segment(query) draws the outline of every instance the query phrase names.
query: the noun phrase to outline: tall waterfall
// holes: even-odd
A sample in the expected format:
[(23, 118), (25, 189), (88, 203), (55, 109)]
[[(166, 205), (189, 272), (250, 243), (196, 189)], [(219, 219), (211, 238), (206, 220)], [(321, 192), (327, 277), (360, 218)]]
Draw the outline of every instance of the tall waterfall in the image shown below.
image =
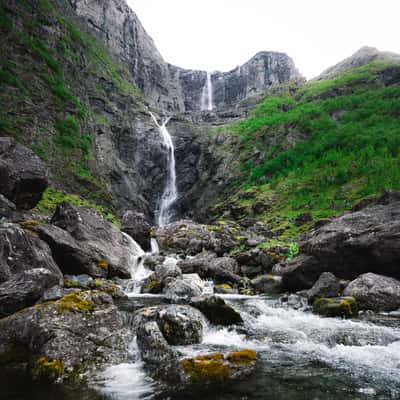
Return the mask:
[(176, 183), (175, 153), (175, 149), (173, 143), (172, 138), (167, 129), (166, 126), (170, 119), (168, 118), (160, 125), (154, 115), (150, 112), (152, 119), (159, 129), (164, 146), (168, 149), (168, 169), (167, 180), (159, 205), (157, 212), (157, 225), (164, 225), (171, 222), (172, 215), (171, 208), (177, 199), (178, 193)]
[(201, 100), (201, 109), (202, 111), (209, 110), (207, 111), (212, 111), (213, 107), (213, 88), (212, 84), (211, 73), (207, 71), (207, 75), (206, 84), (203, 88)]

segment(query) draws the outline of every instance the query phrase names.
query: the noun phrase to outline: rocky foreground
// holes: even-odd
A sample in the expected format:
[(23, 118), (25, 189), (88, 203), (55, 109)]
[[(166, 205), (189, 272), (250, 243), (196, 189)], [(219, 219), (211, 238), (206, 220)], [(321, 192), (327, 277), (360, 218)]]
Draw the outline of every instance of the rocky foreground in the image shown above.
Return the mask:
[[(256, 295), (276, 293), (295, 308), (306, 304), (321, 316), (353, 318), (366, 310), (390, 312), (400, 308), (400, 193), (388, 192), (381, 198), (359, 206), (356, 211), (339, 217), (309, 233), (300, 243), (300, 253), (290, 260), (288, 249), (281, 245), (265, 247), (261, 245), (270, 234), (267, 227), (260, 223), (245, 229), (233, 224), (201, 225), (189, 220), (183, 220), (152, 229), (144, 216), (132, 210), (125, 214), (121, 231), (93, 210), (62, 202), (50, 219), (31, 211), (47, 184), (47, 175), (40, 161), (32, 152), (9, 139), (1, 139), (0, 158), (1, 193), (0, 200), (0, 366), (14, 366), (30, 370), (33, 379), (46, 383), (61, 382), (82, 383), (97, 371), (109, 365), (125, 362), (129, 359), (129, 346), (135, 334), (141, 356), (150, 375), (156, 379), (176, 388), (218, 384), (247, 378), (257, 366), (257, 354), (250, 349), (185, 357), (176, 347), (201, 343), (205, 324), (224, 326), (244, 324), (241, 315), (220, 297), (204, 293), (206, 281), (213, 281), (215, 293)], [(141, 283), (141, 293), (162, 294), (167, 304), (141, 308), (134, 312), (133, 319), (117, 306), (127, 296), (121, 289), (132, 275), (132, 243), (130, 237), (149, 250), (151, 237), (156, 238), (161, 252), (144, 255), (143, 265), (152, 272)], [(25, 168), (17, 167), (14, 159), (23, 157)], [(178, 263), (170, 263), (168, 255), (178, 259)], [(298, 292), (296, 298), (288, 294)]]

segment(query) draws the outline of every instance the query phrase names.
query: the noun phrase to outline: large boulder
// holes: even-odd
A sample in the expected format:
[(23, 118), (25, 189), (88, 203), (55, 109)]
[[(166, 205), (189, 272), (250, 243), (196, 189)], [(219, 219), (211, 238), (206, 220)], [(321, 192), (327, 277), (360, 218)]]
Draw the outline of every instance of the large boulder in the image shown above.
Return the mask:
[(267, 275), (262, 275), (255, 278), (250, 281), (251, 287), (256, 291), (262, 293), (277, 293), (282, 291), (282, 277), (270, 274), (265, 274)]
[(322, 297), (314, 301), (313, 308), (313, 312), (320, 315), (328, 317), (337, 317), (350, 318), (357, 317), (358, 313), (358, 306), (357, 302), (354, 297), (350, 296), (344, 297), (326, 298)]
[(196, 273), (203, 279), (211, 279), (218, 283), (229, 283), (236, 284), (240, 282), (242, 278), (238, 275), (239, 267), (237, 263), (233, 258), (225, 257), (217, 257), (215, 253), (205, 251), (192, 258), (188, 258), (177, 263), (183, 273)]
[(226, 303), (221, 297), (213, 296), (203, 296), (201, 297), (196, 297), (191, 299), (190, 305), (196, 308), (202, 312), (211, 323), (219, 325), (231, 325), (244, 323), (239, 313)]
[(313, 286), (307, 293), (310, 303), (313, 303), (317, 298), (324, 297), (336, 297), (340, 294), (341, 290), (340, 283), (337, 279), (332, 273), (328, 272), (323, 272), (320, 276), (317, 281)]
[(199, 343), (201, 342), (203, 335), (203, 323), (204, 319), (202, 314), (196, 309), (190, 306), (174, 305), (169, 305), (165, 306), (157, 306), (140, 309), (135, 317), (134, 324), (136, 328), (149, 322), (156, 322), (159, 328), (168, 344), (173, 345), (183, 345)]
[(122, 315), (113, 304), (111, 297), (104, 293), (95, 291), (69, 293), (60, 300), (25, 309), (0, 321), (0, 364), (10, 365), (17, 363), (28, 365), (34, 377), (51, 381), (74, 380), (88, 372), (93, 371), (103, 366), (127, 361), (129, 344), (132, 336), (130, 329), (125, 327), (125, 320)]
[(136, 211), (129, 210), (124, 213), (122, 220), (121, 230), (131, 236), (145, 251), (149, 251), (151, 248), (151, 235), (150, 237), (151, 230), (151, 226), (144, 214)]
[[(76, 242), (86, 256), (86, 260), (90, 261), (85, 272), (94, 276), (130, 278), (129, 264), (131, 256), (128, 239), (112, 224), (99, 215), (96, 211), (92, 209), (74, 206), (68, 203), (59, 204), (52, 219), (51, 223), (69, 233)], [(56, 247), (63, 249), (68, 236), (64, 235), (56, 244), (55, 240), (56, 236), (54, 230), (51, 237), (42, 231), (42, 238), (49, 237), (49, 241), (57, 253)], [(81, 258), (82, 254), (75, 253), (75, 258)]]
[(19, 209), (31, 209), (40, 201), (43, 192), (48, 185), (48, 178), (45, 166), (41, 159), (30, 150), (24, 146), (17, 143), (14, 138), (8, 137), (0, 137), (0, 193), (16, 205)]
[(204, 285), (200, 278), (197, 274), (184, 274), (181, 279), (177, 279), (167, 285), (164, 290), (166, 298), (170, 300), (175, 301), (181, 299), (189, 299), (193, 297), (200, 296), (202, 293)]
[(372, 273), (367, 273), (360, 276), (348, 284), (344, 291), (344, 295), (349, 296), (353, 296), (357, 301), (360, 307), (364, 309), (368, 309), (376, 311), (392, 311), (400, 308), (400, 281), (392, 278)]
[(344, 215), (335, 219), (331, 222), (312, 232), (300, 245), (300, 251), (301, 255), (290, 262), (283, 276), (284, 283), (289, 290), (310, 289), (323, 272), (331, 272), (336, 276), (343, 279), (354, 279), (360, 274), (371, 272), (385, 275), (400, 279), (400, 242), (399, 238), (400, 228), (400, 203), (393, 194), (387, 201), (388, 204), (379, 205)]
[(204, 250), (209, 250), (221, 255), (238, 246), (233, 233), (228, 227), (221, 226), (213, 227), (195, 223), (190, 220), (182, 220), (166, 225), (157, 227), (155, 234), (157, 240), (160, 246), (163, 250), (170, 251), (192, 255), (198, 254)]
[(32, 305), (39, 301), (46, 291), (52, 287), (62, 285), (62, 274), (52, 257), (48, 245), (32, 234), (26, 231), (16, 224), (0, 224), (0, 318), (13, 313), (21, 309)]
[(174, 263), (167, 260), (162, 264), (156, 266), (155, 271), (144, 280), (142, 285), (141, 292), (144, 293), (150, 293), (154, 294), (163, 292), (166, 287), (170, 284), (174, 282), (182, 277), (182, 272), (178, 266)]

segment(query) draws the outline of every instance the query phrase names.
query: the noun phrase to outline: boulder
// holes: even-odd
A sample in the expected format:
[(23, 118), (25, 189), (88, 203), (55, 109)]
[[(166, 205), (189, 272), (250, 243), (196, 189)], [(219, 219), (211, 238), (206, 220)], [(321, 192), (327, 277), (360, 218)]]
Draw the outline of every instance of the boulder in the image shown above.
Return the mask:
[(201, 313), (193, 307), (178, 305), (169, 305), (165, 306), (157, 306), (140, 309), (135, 317), (134, 324), (136, 328), (149, 322), (156, 322), (165, 339), (169, 345), (185, 345), (199, 343), (201, 342), (203, 334), (203, 317)]
[(16, 210), (16, 208), (15, 204), (10, 201), (4, 196), (0, 193), (0, 219), (3, 218), (7, 218), (5, 219), (11, 218)]
[(31, 306), (38, 302), (47, 290), (53, 287), (62, 285), (62, 274), (52, 257), (49, 247), (42, 241), (32, 234), (22, 229), (18, 224), (0, 224), (0, 318), (13, 313), (23, 308)]
[(251, 280), (251, 287), (258, 292), (263, 293), (277, 293), (282, 291), (282, 277), (269, 274), (259, 276)]
[(14, 138), (8, 137), (0, 137), (0, 191), (8, 200), (12, 202), (20, 209), (31, 209), (40, 201), (43, 192), (48, 185), (48, 178), (45, 166), (41, 159), (30, 150), (24, 146), (16, 142)]
[(234, 238), (234, 234), (229, 228), (224, 226), (212, 227), (195, 223), (190, 220), (182, 220), (166, 225), (157, 227), (155, 234), (157, 241), (162, 249), (166, 251), (182, 253), (192, 255), (198, 254), (204, 250), (209, 250), (221, 255), (238, 246), (237, 242)]
[(400, 258), (400, 243), (399, 239), (400, 225), (400, 203), (393, 194), (382, 201), (384, 204), (366, 208), (356, 212), (346, 214), (333, 220), (329, 223), (312, 232), (300, 245), (300, 251), (301, 255), (290, 262), (284, 274), (284, 283), (288, 290), (299, 290), (311, 288), (322, 272), (331, 272), (339, 278), (351, 280), (364, 273), (371, 272), (400, 279), (400, 270), (398, 266)]
[(60, 300), (25, 309), (0, 321), (0, 364), (12, 365), (17, 362), (29, 367), (34, 377), (43, 380), (55, 381), (74, 380), (81, 375), (98, 369), (106, 365), (127, 362), (128, 356), (128, 348), (132, 337), (131, 330), (125, 327), (125, 320), (122, 315), (113, 304), (111, 297), (104, 293), (93, 291), (68, 293)]
[(339, 296), (341, 289), (340, 283), (332, 273), (328, 272), (323, 272), (320, 276), (317, 281), (313, 286), (307, 293), (308, 298), (310, 303), (313, 303), (317, 298), (324, 297), (326, 298)]
[(180, 365), (183, 371), (181, 378), (184, 383), (191, 385), (203, 386), (205, 385), (226, 384), (232, 381), (241, 380), (248, 377), (254, 372), (257, 355), (255, 351), (247, 349), (231, 352), (225, 354), (221, 353), (213, 353), (180, 360)]
[(183, 274), (181, 278), (168, 283), (164, 289), (165, 297), (170, 300), (189, 299), (196, 296), (200, 296), (203, 292), (204, 284), (200, 277), (196, 274)]
[(367, 273), (360, 276), (348, 284), (344, 291), (344, 295), (349, 296), (353, 296), (357, 301), (361, 309), (369, 309), (375, 311), (393, 311), (400, 308), (400, 281), (392, 278), (371, 273)]
[(195, 308), (201, 311), (212, 324), (221, 325), (231, 325), (244, 323), (239, 313), (226, 303), (221, 297), (213, 296), (203, 296), (201, 297), (195, 297), (191, 299), (190, 305)]
[(202, 252), (194, 257), (178, 262), (178, 265), (183, 273), (196, 273), (203, 279), (211, 279), (217, 283), (227, 283), (236, 284), (240, 282), (242, 278), (235, 271), (239, 270), (238, 264), (232, 258), (226, 257), (217, 257), (214, 253), (208, 252)]
[(74, 206), (68, 203), (59, 204), (51, 221), (52, 224), (68, 232), (79, 245), (83, 252), (90, 255), (95, 264), (91, 264), (89, 269), (91, 275), (112, 278), (110, 277), (130, 278), (129, 263), (131, 256), (131, 252), (128, 239), (113, 225), (92, 209)]
[(347, 297), (325, 298), (319, 298), (314, 301), (313, 308), (313, 312), (320, 315), (328, 317), (341, 317), (348, 318), (357, 317), (358, 313), (358, 307), (357, 302), (354, 297), (346, 296)]
[(214, 286), (214, 292), (218, 294), (238, 294), (238, 290), (233, 288), (228, 284), (219, 284)]
[[(272, 257), (269, 253), (262, 249), (253, 249), (246, 252), (242, 252), (236, 255), (235, 258), (240, 265), (247, 267), (259, 267), (261, 274), (262, 272), (266, 273), (270, 272), (272, 268), (277, 261), (277, 258)], [(244, 269), (242, 266), (242, 272)]]
[(131, 236), (145, 251), (149, 251), (151, 248), (151, 236), (150, 234), (151, 230), (151, 226), (144, 214), (136, 211), (129, 210), (124, 213), (122, 220), (121, 230)]
[(177, 267), (175, 263), (164, 262), (163, 264), (157, 266), (154, 272), (146, 278), (143, 282), (141, 290), (142, 293), (150, 293), (154, 294), (163, 292), (166, 287), (182, 277), (182, 272), (179, 267)]

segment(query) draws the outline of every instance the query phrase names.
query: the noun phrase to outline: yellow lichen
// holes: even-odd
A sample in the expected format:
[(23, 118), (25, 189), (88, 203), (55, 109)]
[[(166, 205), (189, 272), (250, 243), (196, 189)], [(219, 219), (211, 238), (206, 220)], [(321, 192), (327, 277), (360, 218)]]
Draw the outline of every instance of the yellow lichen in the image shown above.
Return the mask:
[(86, 300), (80, 293), (69, 293), (62, 298), (56, 302), (56, 308), (59, 313), (70, 312), (89, 312), (94, 310), (94, 304), (90, 300)]
[(151, 289), (158, 285), (158, 281), (154, 280), (150, 281), (146, 286), (146, 289)]
[(245, 349), (233, 352), (232, 352), (227, 355), (227, 360), (233, 364), (240, 365), (248, 365), (252, 363), (257, 357), (257, 353), (253, 350), (249, 349)]
[(67, 288), (80, 288), (81, 286), (78, 282), (68, 279), (64, 279), (64, 287)]
[(180, 363), (185, 373), (188, 377), (191, 383), (214, 383), (223, 382), (231, 376), (231, 368), (224, 360), (222, 354), (217, 353), (207, 356), (198, 356), (194, 358), (181, 360)]
[(109, 262), (106, 260), (103, 259), (101, 260), (96, 261), (96, 264), (99, 268), (106, 269), (109, 267)]
[(218, 289), (223, 289), (228, 290), (233, 288), (230, 285), (226, 284), (218, 284), (220, 285), (215, 285), (215, 288)]
[(57, 359), (51, 361), (44, 357), (40, 357), (36, 362), (36, 366), (34, 373), (36, 377), (40, 379), (55, 380), (64, 374), (65, 370), (63, 360)]

